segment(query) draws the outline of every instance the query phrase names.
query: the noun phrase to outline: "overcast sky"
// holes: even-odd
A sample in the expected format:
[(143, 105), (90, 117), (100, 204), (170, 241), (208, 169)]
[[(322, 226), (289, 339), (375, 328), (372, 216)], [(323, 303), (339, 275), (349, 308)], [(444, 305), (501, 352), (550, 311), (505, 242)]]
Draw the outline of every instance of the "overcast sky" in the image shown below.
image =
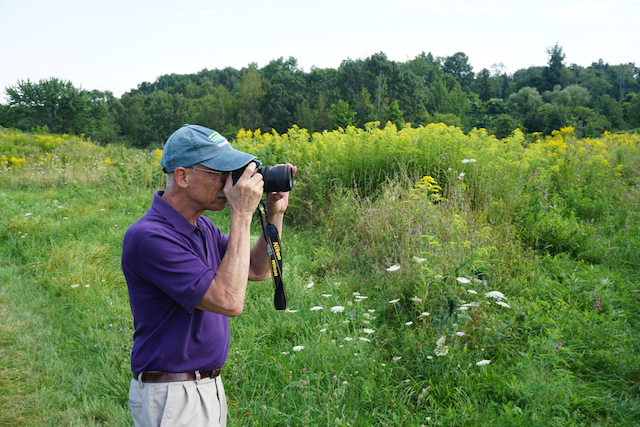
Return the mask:
[(308, 71), (312, 68), (337, 68), (344, 59), (363, 59), (375, 53), (384, 52), (390, 60), (405, 62), (424, 52), (443, 57), (464, 51), (475, 72), (501, 62), (510, 74), (521, 68), (547, 65), (547, 48), (558, 43), (566, 55), (566, 63), (587, 66), (600, 59), (612, 65), (631, 62), (640, 67), (640, 0), (486, 0), (482, 1), (460, 0), (226, 0), (100, 0), (0, 0), (0, 100), (5, 101), (4, 88), (27, 78), (35, 82), (53, 77), (71, 81), (77, 87), (111, 91), (118, 97), (145, 81), (153, 82), (159, 75), (196, 73), (203, 69), (242, 68), (253, 62), (262, 68), (273, 59), (295, 57), (303, 70)]

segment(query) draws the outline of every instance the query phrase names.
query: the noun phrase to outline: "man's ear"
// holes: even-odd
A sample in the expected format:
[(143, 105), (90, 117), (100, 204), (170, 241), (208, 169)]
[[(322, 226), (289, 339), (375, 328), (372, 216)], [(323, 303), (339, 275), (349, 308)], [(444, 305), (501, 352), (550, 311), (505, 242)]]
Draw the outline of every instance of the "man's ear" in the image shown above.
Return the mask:
[(174, 180), (176, 184), (177, 185), (181, 188), (187, 188), (189, 184), (189, 173), (186, 168), (182, 167), (179, 167), (174, 170)]

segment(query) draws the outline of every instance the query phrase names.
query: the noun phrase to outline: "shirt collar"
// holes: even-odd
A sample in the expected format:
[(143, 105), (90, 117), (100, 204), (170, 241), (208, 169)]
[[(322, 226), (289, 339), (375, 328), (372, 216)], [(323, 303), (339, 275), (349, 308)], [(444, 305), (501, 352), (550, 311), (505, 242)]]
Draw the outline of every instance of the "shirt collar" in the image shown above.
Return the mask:
[(166, 201), (162, 197), (165, 191), (155, 191), (152, 203), (152, 207), (166, 219), (167, 219), (176, 230), (183, 234), (188, 236), (195, 231), (197, 227), (192, 224)]

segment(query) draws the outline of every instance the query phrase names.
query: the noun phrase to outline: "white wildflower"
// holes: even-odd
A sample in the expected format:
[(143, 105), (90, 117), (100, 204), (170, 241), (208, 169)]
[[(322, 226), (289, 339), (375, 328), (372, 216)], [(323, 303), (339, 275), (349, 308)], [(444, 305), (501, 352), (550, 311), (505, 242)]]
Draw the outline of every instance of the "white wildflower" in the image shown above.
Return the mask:
[(341, 306), (333, 306), (335, 307), (331, 307), (331, 309), (330, 309), (332, 313), (339, 313), (344, 311), (345, 307)]
[(363, 331), (364, 332), (368, 334), (371, 334), (375, 332), (375, 330), (370, 328), (364, 328)]
[(296, 352), (300, 351), (304, 349), (304, 346), (300, 345), (299, 346), (295, 346), (291, 349), (295, 352)]
[(475, 290), (471, 289), (467, 290), (468, 293), (473, 294), (477, 294), (477, 292)]
[(422, 312), (420, 316), (421, 317), (425, 317), (430, 315), (430, 313), (428, 312)]
[(463, 159), (461, 162), (464, 164), (469, 163), (473, 163), (477, 161), (476, 159), (472, 158), (468, 159)]
[(400, 269), (400, 265), (396, 265), (398, 264), (391, 266), (385, 270), (389, 271), (396, 271)]
[(420, 263), (421, 263), (427, 260), (426, 258), (422, 258), (415, 256), (413, 256), (413, 261)]
[(322, 333), (323, 333), (327, 331), (327, 328), (324, 328), (319, 331)]
[(400, 356), (396, 356), (392, 358), (393, 361), (397, 361), (403, 358)]
[(411, 326), (413, 323), (413, 321), (409, 321), (404, 324), (407, 326)]
[(351, 341), (354, 340), (350, 337), (345, 337), (344, 340), (347, 341)]
[(486, 359), (482, 360), (476, 363), (476, 365), (481, 366), (487, 365), (490, 364), (490, 360), (489, 360)]
[(460, 337), (465, 336), (465, 333), (463, 332), (456, 332), (456, 335)]
[(359, 337), (359, 338), (361, 341), (370, 342), (371, 340), (367, 338), (363, 337)]
[(441, 357), (441, 356), (445, 356), (448, 354), (449, 348), (448, 346), (444, 346), (440, 347), (437, 347), (434, 351), (435, 355)]
[(76, 288), (80, 286), (79, 284), (73, 284), (69, 286), (72, 288)]
[(457, 277), (456, 280), (461, 283), (466, 284), (470, 283), (471, 281), (468, 279), (464, 277)]
[(411, 301), (415, 303), (420, 303), (424, 301), (420, 298), (416, 297), (412, 297), (411, 300)]
[(498, 291), (492, 291), (485, 293), (485, 297), (488, 297), (498, 299), (506, 299), (505, 295)]
[(510, 308), (510, 305), (502, 301), (498, 300), (497, 302), (496, 300), (496, 304), (500, 305), (507, 308)]
[(441, 336), (436, 343), (436, 348), (434, 352), (438, 357), (447, 355), (449, 348), (448, 346), (444, 345), (446, 341), (446, 336)]
[(358, 302), (359, 301), (369, 298), (367, 296), (357, 295), (356, 294), (355, 298)]
[(327, 298), (332, 296), (332, 294), (323, 294), (320, 296)]
[(314, 282), (310, 282), (310, 283), (306, 285), (306, 288), (310, 288), (314, 286)]
[(325, 309), (321, 306), (315, 306), (311, 308), (310, 311), (313, 311), (321, 310)]
[(479, 307), (480, 305), (480, 303), (478, 302), (470, 302), (472, 303), (467, 303), (463, 304), (460, 308), (462, 310), (466, 310), (470, 307)]
[(396, 303), (400, 301), (400, 299), (396, 299), (388, 301), (391, 305), (392, 304)]
[(459, 174), (458, 177), (459, 179), (463, 179), (463, 178), (465, 175), (465, 173), (463, 172)]

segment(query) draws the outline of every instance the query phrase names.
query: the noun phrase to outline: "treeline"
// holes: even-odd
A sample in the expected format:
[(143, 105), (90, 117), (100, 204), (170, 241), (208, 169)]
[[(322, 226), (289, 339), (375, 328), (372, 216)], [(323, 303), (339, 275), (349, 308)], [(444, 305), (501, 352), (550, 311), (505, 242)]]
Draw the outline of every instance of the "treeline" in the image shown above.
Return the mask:
[(424, 53), (406, 62), (390, 61), (383, 52), (364, 59), (344, 60), (337, 69), (313, 68), (307, 72), (299, 68), (295, 58), (273, 60), (261, 69), (254, 63), (240, 70), (229, 67), (219, 70), (203, 70), (196, 74), (160, 76), (154, 83), (145, 82), (116, 99), (111, 92), (88, 91), (73, 87), (72, 83), (53, 78), (36, 83), (26, 80), (5, 89), (8, 103), (0, 106), (0, 126), (63, 133), (84, 134), (102, 143), (119, 142), (139, 148), (160, 146), (175, 129), (185, 123), (197, 123), (217, 130), (233, 138), (239, 129), (285, 132), (294, 125), (313, 131), (331, 130), (352, 125), (360, 127), (369, 122), (421, 125), (440, 121), (467, 130), (483, 127), (502, 139), (518, 128), (527, 133), (539, 132), (546, 134), (571, 124), (579, 136), (592, 137), (604, 132), (640, 128), (640, 68), (633, 63), (610, 65), (601, 60), (586, 68), (575, 64), (567, 66), (562, 48), (557, 45), (547, 48), (548, 62), (547, 66), (534, 66), (508, 74), (501, 63), (475, 73), (466, 55), (460, 52), (444, 58)]

